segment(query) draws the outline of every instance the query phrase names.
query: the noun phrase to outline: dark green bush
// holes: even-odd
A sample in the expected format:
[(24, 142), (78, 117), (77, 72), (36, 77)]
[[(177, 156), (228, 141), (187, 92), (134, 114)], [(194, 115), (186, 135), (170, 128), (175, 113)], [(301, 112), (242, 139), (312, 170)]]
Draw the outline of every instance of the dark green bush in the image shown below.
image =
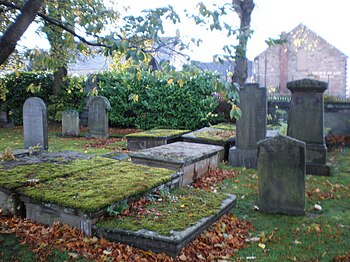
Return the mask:
[(53, 83), (53, 74), (46, 72), (14, 72), (16, 73), (9, 74), (0, 79), (1, 93), (2, 93), (1, 100), (1, 110), (9, 111), (13, 120), (16, 125), (22, 125), (22, 113), (23, 105), (26, 99), (33, 96), (40, 97), (46, 104), (48, 108), (48, 118), (52, 121), (60, 121), (60, 112), (67, 109), (81, 109), (84, 95), (83, 90), (84, 80), (81, 78), (67, 78), (60, 94), (59, 97), (53, 95), (52, 87)]
[(99, 75), (99, 86), (101, 89), (99, 93), (109, 99), (112, 108), (109, 114), (109, 118), (112, 125), (128, 127), (135, 127), (143, 129), (148, 129), (157, 127), (195, 129), (216, 122), (220, 120), (218, 116), (211, 113), (216, 109), (218, 102), (211, 94), (216, 90), (212, 80), (219, 76), (208, 72), (190, 73), (181, 75), (181, 78), (177, 80), (173, 77), (167, 74), (156, 72), (139, 71), (138, 73), (134, 74), (127, 72), (122, 74), (110, 73), (104, 73)]

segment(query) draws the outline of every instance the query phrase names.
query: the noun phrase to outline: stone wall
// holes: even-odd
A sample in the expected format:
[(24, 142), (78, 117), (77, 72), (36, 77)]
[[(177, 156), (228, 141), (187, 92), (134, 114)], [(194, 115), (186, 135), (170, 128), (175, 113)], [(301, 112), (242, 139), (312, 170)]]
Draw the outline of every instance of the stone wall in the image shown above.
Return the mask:
[(313, 78), (328, 83), (328, 90), (324, 93), (327, 95), (342, 97), (346, 97), (346, 63), (347, 59), (346, 55), (341, 52), (333, 46), (305, 26), (301, 24), (286, 35), (288, 42), (282, 45), (278, 45), (272, 46), (267, 49), (254, 60), (255, 69), (257, 73), (256, 77), (256, 81), (269, 89), (274, 89), (283, 94), (290, 93), (286, 88), (286, 83), (292, 81), (305, 78)]

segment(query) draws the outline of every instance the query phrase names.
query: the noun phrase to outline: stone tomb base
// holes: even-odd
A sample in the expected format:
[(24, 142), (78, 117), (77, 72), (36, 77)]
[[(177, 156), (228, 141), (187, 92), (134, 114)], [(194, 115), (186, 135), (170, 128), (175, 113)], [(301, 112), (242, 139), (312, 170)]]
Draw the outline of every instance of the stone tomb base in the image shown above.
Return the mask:
[(127, 147), (129, 151), (135, 151), (144, 149), (151, 148), (176, 142), (182, 141), (182, 135), (188, 133), (188, 130), (181, 130), (161, 129), (154, 130), (150, 130), (138, 133), (135, 133), (126, 135), (127, 143)]
[[(235, 145), (235, 130), (227, 130), (219, 128), (209, 127), (205, 127), (203, 128), (195, 131), (184, 135), (182, 137), (183, 141), (186, 142), (206, 144), (213, 145), (223, 146), (225, 150), (224, 157), (225, 160), (228, 160), (229, 153), (229, 149), (233, 146)], [(230, 137), (224, 137), (228, 135), (233, 135)]]
[(175, 143), (169, 144), (147, 149), (137, 152), (129, 154), (133, 163), (142, 164), (150, 166), (168, 168), (168, 169), (182, 171), (183, 173), (182, 179), (180, 179), (179, 185), (180, 187), (191, 184), (193, 180), (206, 174), (211, 170), (215, 170), (224, 158), (224, 147), (212, 145), (194, 143), (180, 142)]
[(127, 244), (146, 250), (151, 250), (155, 252), (163, 252), (173, 257), (177, 256), (181, 249), (219, 219), (222, 216), (230, 211), (236, 205), (236, 195), (229, 194), (227, 199), (223, 201), (220, 211), (214, 215), (203, 218), (194, 225), (182, 231), (174, 231), (169, 235), (161, 235), (155, 232), (147, 230), (132, 231), (114, 228), (96, 227), (96, 234), (99, 236), (110, 240)]
[(229, 161), (230, 165), (234, 166), (239, 167), (243, 166), (249, 168), (256, 168), (257, 164), (257, 149), (241, 149), (236, 147), (232, 147), (229, 152)]
[(88, 236), (92, 236), (92, 225), (95, 224), (105, 211), (101, 212), (97, 212), (94, 214), (86, 214), (77, 209), (60, 207), (58, 205), (46, 202), (47, 203), (36, 201), (27, 197), (19, 197), (23, 202), (25, 206), (26, 212), (26, 218), (47, 225), (51, 225), (55, 222), (60, 222), (71, 226), (77, 228), (82, 231)]

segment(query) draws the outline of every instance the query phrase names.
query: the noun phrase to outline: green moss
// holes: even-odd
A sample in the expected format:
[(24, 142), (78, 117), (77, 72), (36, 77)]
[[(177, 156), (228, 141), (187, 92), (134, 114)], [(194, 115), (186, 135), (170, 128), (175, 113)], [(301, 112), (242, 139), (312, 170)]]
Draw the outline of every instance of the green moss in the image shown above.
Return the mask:
[(186, 188), (181, 188), (171, 191), (172, 197), (168, 198), (176, 201), (168, 201), (154, 202), (145, 208), (151, 212), (147, 212), (141, 217), (129, 216), (102, 221), (97, 224), (98, 227), (118, 228), (136, 231), (141, 229), (145, 229), (156, 232), (160, 234), (167, 235), (171, 234), (171, 231), (181, 231), (196, 223), (201, 219), (217, 213), (221, 207), (221, 203), (227, 198), (227, 194), (208, 192), (200, 189)]
[(37, 179), (41, 182), (47, 181), (53, 179), (57, 177), (64, 177), (78, 171), (87, 170), (92, 168), (96, 168), (114, 163), (116, 162), (113, 160), (101, 157), (95, 157), (90, 159), (78, 159), (73, 161), (69, 161), (61, 160), (60, 162), (52, 163), (53, 162), (46, 163), (41, 163), (25, 165), (17, 166), (11, 169), (0, 169), (0, 187), (11, 189), (15, 189), (26, 185), (28, 179)]
[(199, 138), (209, 141), (218, 142), (226, 142), (228, 139), (233, 138), (236, 136), (236, 132), (235, 130), (231, 130), (215, 129), (214, 128), (210, 130), (204, 130), (196, 133), (195, 135), (198, 139)]
[(184, 134), (190, 132), (190, 130), (184, 130), (166, 129), (151, 129), (153, 130), (143, 131), (145, 132), (134, 133), (126, 135), (127, 138), (166, 138), (174, 136), (179, 136)]
[(174, 171), (158, 168), (154, 168), (133, 164), (125, 161), (114, 161), (114, 164), (92, 168), (73, 173), (67, 177), (56, 177), (55, 179), (38, 184), (34, 186), (20, 189), (20, 192), (39, 201), (55, 203), (60, 206), (65, 207), (77, 208), (85, 212), (93, 212), (107, 207), (123, 199), (141, 194), (148, 191), (152, 188), (169, 180)]
[(226, 130), (236, 130), (236, 125), (227, 123), (219, 123), (219, 124), (211, 126), (213, 128), (221, 129)]

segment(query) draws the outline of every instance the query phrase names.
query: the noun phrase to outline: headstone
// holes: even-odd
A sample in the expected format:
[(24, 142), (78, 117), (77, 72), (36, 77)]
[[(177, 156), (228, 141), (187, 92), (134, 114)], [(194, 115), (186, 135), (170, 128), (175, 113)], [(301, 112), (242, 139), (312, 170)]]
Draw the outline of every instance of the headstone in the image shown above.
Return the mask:
[(89, 112), (88, 117), (88, 122), (87, 137), (106, 138), (108, 138), (108, 110), (110, 110), (110, 104), (107, 98), (102, 96), (96, 96), (91, 98), (88, 104), (88, 108)]
[(311, 79), (304, 79), (300, 80), (288, 82), (287, 87), (292, 93), (291, 103), (288, 121), (287, 135), (302, 141), (306, 142), (306, 173), (317, 175), (330, 175), (330, 167), (326, 165), (327, 157), (327, 149), (325, 144), (324, 131), (324, 105), (323, 94), (329, 85), (325, 82)]
[(35, 97), (31, 97), (26, 100), (23, 107), (23, 119), (24, 141), (24, 147), (27, 148), (38, 146), (44, 149), (48, 149), (48, 144), (47, 121), (47, 113), (46, 106), (42, 99)]
[(242, 87), (239, 93), (240, 97), (240, 101), (239, 106), (242, 112), (241, 119), (237, 120), (236, 129), (236, 146), (231, 148), (229, 152), (229, 163), (233, 166), (243, 166), (249, 168), (256, 168), (257, 162), (257, 142), (266, 138), (267, 120), (267, 95), (266, 88), (260, 88), (258, 83), (251, 83)]
[(95, 88), (97, 90), (99, 89), (98, 82), (98, 75), (90, 74), (92, 75), (89, 75), (86, 81), (84, 89), (84, 94), (86, 94), (86, 96), (84, 100), (85, 104), (83, 111), (80, 116), (80, 123), (82, 126), (86, 127), (88, 123), (88, 108), (87, 106), (91, 98), (91, 94)]
[(268, 213), (278, 213), (290, 215), (305, 215), (305, 143), (290, 137), (279, 135), (278, 136), (258, 142), (258, 158), (257, 171), (259, 182), (259, 210)]
[(77, 111), (73, 110), (67, 110), (63, 112), (62, 113), (62, 136), (79, 136), (79, 114)]

